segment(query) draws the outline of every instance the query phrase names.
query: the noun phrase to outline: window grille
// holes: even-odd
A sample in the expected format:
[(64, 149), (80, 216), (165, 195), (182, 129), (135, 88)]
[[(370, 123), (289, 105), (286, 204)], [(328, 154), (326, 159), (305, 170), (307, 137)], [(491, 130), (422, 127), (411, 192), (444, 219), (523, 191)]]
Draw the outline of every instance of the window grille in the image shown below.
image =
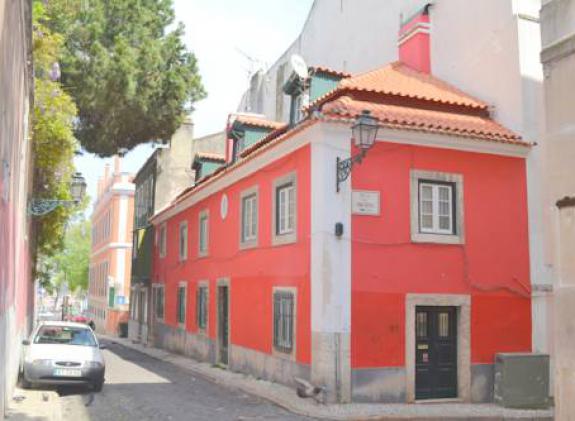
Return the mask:
[(274, 304), (273, 308), (274, 314), (274, 336), (273, 341), (275, 349), (282, 352), (291, 353), (294, 343), (294, 293), (287, 291), (276, 291), (274, 294)]

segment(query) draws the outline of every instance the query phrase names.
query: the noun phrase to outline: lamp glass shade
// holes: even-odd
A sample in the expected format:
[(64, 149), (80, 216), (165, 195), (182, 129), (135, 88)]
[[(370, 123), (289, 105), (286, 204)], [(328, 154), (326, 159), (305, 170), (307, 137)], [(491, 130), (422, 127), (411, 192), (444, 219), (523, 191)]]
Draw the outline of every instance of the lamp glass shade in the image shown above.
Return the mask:
[(356, 146), (363, 150), (369, 149), (374, 143), (377, 135), (378, 127), (377, 120), (371, 115), (369, 111), (364, 110), (352, 127), (352, 135)]
[(79, 173), (75, 173), (72, 178), (70, 186), (70, 191), (72, 198), (75, 202), (80, 202), (83, 198), (85, 194), (86, 188), (86, 183), (84, 177)]

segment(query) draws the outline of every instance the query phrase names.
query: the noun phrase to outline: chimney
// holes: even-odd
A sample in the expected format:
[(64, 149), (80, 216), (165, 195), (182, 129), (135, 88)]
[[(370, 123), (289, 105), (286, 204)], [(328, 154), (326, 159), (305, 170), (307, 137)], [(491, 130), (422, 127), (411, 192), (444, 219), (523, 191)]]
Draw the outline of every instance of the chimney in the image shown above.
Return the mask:
[(114, 158), (114, 175), (119, 175), (121, 170), (121, 158), (117, 155), (115, 155)]
[(105, 164), (104, 177), (104, 183), (105, 185), (108, 181), (110, 176), (110, 164), (108, 163)]
[(428, 3), (420, 10), (406, 20), (401, 19), (398, 42), (399, 52), (399, 60), (408, 66), (418, 71), (429, 74), (431, 72), (430, 53), (430, 24), (429, 9), (432, 4)]

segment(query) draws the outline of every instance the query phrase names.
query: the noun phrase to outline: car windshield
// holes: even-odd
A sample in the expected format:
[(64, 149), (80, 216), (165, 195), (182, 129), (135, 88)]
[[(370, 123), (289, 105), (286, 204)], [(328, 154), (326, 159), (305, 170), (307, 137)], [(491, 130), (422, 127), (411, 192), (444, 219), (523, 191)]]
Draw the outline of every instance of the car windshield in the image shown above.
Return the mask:
[(95, 338), (92, 332), (87, 328), (64, 326), (55, 326), (45, 325), (40, 328), (34, 339), (34, 344), (62, 344), (97, 347), (97, 344)]

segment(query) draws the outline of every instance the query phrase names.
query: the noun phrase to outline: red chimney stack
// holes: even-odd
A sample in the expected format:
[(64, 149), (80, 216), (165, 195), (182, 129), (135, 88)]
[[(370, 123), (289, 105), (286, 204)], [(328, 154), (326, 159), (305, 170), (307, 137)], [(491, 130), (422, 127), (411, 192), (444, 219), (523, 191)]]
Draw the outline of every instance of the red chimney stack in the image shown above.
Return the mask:
[(421, 72), (429, 74), (431, 72), (430, 53), (430, 24), (429, 9), (431, 5), (428, 4), (407, 20), (402, 22), (400, 27), (398, 43), (399, 49), (399, 60), (410, 67)]

